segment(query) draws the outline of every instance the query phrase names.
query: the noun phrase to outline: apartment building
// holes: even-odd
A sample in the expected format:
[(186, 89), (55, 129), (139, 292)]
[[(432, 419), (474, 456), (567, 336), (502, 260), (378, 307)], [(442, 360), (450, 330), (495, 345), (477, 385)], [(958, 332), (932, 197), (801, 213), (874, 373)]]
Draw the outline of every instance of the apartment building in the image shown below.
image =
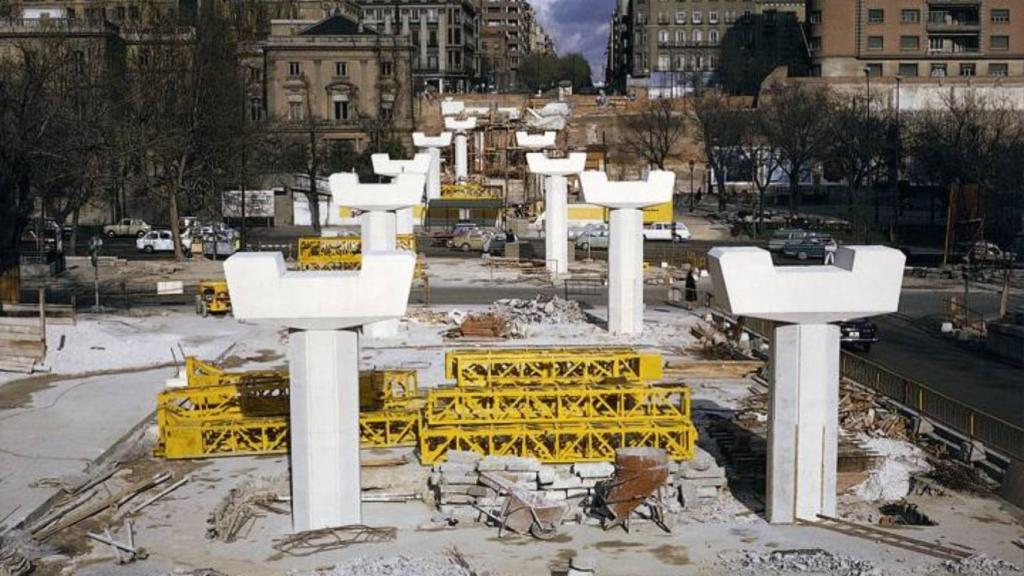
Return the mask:
[(490, 88), (502, 91), (510, 90), (518, 86), (519, 80), (518, 76), (520, 63), (525, 56), (531, 52), (533, 35), (537, 26), (532, 7), (526, 0), (479, 0), (480, 26), (480, 38), (482, 82)]
[[(721, 62), (722, 48), (728, 34), (739, 25), (753, 23), (769, 31), (780, 22), (803, 22), (806, 11), (805, 0), (619, 0), (610, 27), (606, 76), (611, 86), (640, 85), (654, 85), (681, 82), (706, 82)], [(743, 34), (751, 50), (757, 50), (756, 39), (765, 37), (764, 33), (753, 34), (748, 32)], [(786, 32), (800, 34), (799, 28), (787, 27)]]
[(281, 20), (271, 22), (271, 34), (263, 44), (263, 80), (266, 96), (265, 108), (268, 119), (281, 130), (306, 131), (311, 122), (316, 125), (318, 133), (327, 140), (346, 140), (352, 142), (355, 150), (363, 150), (369, 136), (368, 127), (386, 124), (391, 130), (408, 133), (413, 130), (412, 99), (413, 45), (409, 36), (379, 32), (343, 15), (335, 15), (320, 21)]
[(429, 88), (443, 92), (461, 92), (471, 90), (479, 69), (477, 0), (359, 0), (364, 24), (386, 36), (396, 35), (410, 38), (413, 49), (412, 72), (415, 90), (421, 92)]
[(813, 74), (826, 77), (851, 76), (921, 77), (1024, 76), (1024, 4), (1019, 0), (810, 0), (808, 15), (808, 39), (812, 54)]

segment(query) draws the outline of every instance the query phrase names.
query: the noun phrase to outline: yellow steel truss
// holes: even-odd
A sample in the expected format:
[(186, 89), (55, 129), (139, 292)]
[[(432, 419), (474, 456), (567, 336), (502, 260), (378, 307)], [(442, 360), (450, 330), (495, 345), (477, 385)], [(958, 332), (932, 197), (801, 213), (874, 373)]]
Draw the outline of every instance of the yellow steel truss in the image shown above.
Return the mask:
[[(361, 262), (361, 237), (304, 237), (299, 239), (298, 246), (298, 262), (301, 270), (349, 270), (358, 269)], [(417, 244), (415, 235), (396, 235), (396, 249), (416, 252)]]
[(245, 384), (267, 382), (287, 381), (288, 375), (286, 371), (259, 370), (240, 372), (228, 372), (210, 363), (202, 361), (189, 355), (186, 359), (186, 377), (188, 385), (192, 387), (227, 384)]
[(546, 463), (568, 463), (590, 461), (613, 461), (615, 448), (643, 446), (663, 448), (672, 460), (684, 460), (693, 458), (697, 432), (689, 420), (675, 422), (644, 421), (619, 423), (598, 423), (580, 422), (544, 425), (520, 424), (502, 424), (475, 426), (420, 426), (420, 458), (422, 463), (431, 464), (444, 460), (449, 450), (466, 450), (488, 455), (511, 455), (532, 457)]
[(655, 353), (643, 353), (629, 348), (556, 348), (534, 349), (469, 349), (448, 351), (445, 358), (446, 378), (455, 381), (458, 386), (546, 385), (569, 384), (576, 385), (597, 384), (612, 380), (623, 380), (629, 382), (653, 381), (662, 378), (662, 360), (660, 355)]
[(441, 188), (441, 199), (446, 200), (471, 200), (500, 199), (502, 196), (501, 190), (493, 187), (486, 187), (479, 183), (473, 182), (464, 182), (466, 183), (443, 184)]
[(598, 422), (635, 422), (665, 420), (690, 420), (690, 389), (681, 385), (668, 386), (616, 385), (583, 387), (571, 386), (545, 387), (439, 388), (428, 391), (426, 404), (423, 411), (424, 423), (430, 425), (461, 425), (523, 423), (563, 423), (575, 421)]

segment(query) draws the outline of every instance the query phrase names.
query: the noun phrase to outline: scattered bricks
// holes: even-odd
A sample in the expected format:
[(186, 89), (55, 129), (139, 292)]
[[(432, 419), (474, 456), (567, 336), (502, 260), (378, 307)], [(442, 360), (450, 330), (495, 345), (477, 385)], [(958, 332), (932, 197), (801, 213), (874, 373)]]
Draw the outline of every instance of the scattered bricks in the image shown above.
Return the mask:
[(445, 475), (454, 474), (460, 475), (475, 474), (476, 472), (476, 467), (475, 463), (447, 462), (435, 465), (435, 470)]
[(577, 488), (583, 487), (583, 480), (577, 476), (569, 474), (557, 474), (550, 484), (546, 486), (548, 489), (555, 490), (559, 490)]
[(555, 469), (548, 467), (544, 467), (537, 471), (537, 480), (539, 484), (543, 486), (552, 484), (555, 480), (557, 474), (556, 473)]
[(610, 476), (614, 473), (615, 469), (613, 464), (605, 462), (589, 462), (587, 463), (577, 463), (572, 466), (572, 472), (578, 476), (585, 479), (596, 478), (605, 478)]
[(588, 488), (592, 488), (596, 486), (596, 484), (606, 479), (604, 478), (588, 478), (586, 479), (580, 479), (580, 486)]
[(509, 456), (507, 461), (506, 470), (514, 472), (536, 472), (542, 469), (542, 465), (539, 460), (533, 458), (513, 456)]
[(449, 463), (470, 464), (475, 470), (475, 465), (483, 458), (480, 454), (470, 451), (452, 450), (447, 451), (447, 462)]
[(477, 485), (479, 476), (475, 473), (471, 473), (469, 474), (444, 474), (441, 480), (441, 485)]
[(506, 471), (507, 461), (505, 457), (495, 456), (487, 456), (479, 461), (477, 468), (480, 472), (489, 471), (487, 472), (496, 471)]
[(585, 497), (589, 495), (591, 491), (587, 488), (570, 488), (566, 490), (566, 494), (567, 498), (574, 498)]
[(475, 521), (479, 515), (479, 513), (474, 507), (463, 505), (454, 505), (448, 504), (439, 506), (438, 510), (445, 518), (449, 518), (461, 521)]
[(443, 481), (442, 484), (436, 488), (437, 494), (468, 494), (468, 490), (472, 486), (463, 485), (459, 485), (445, 484)]
[(466, 488), (466, 493), (478, 498), (489, 498), (497, 496), (497, 492), (495, 489), (485, 486), (478, 485), (476, 486), (470, 486)]
[(495, 496), (494, 497), (478, 498), (476, 500), (476, 505), (482, 508), (494, 508), (504, 506), (506, 499), (505, 497)]
[(542, 491), (538, 493), (549, 500), (554, 501), (563, 501), (567, 499), (566, 492), (564, 491)]
[(439, 502), (443, 505), (466, 505), (474, 503), (475, 499), (474, 497), (463, 493), (456, 493), (448, 494), (441, 492)]
[(680, 468), (680, 463), (675, 461), (669, 460), (667, 463), (667, 470), (670, 476), (670, 478), (678, 472)]

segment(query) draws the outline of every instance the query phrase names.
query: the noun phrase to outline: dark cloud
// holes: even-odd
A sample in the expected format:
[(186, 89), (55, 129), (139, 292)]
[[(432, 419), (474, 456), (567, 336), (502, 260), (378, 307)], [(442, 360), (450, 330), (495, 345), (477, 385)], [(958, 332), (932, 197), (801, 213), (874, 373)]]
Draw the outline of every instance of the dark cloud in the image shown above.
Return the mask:
[(531, 0), (545, 31), (551, 36), (559, 53), (581, 52), (591, 64), (592, 75), (596, 81), (602, 79), (607, 43), (608, 26), (617, 0)]

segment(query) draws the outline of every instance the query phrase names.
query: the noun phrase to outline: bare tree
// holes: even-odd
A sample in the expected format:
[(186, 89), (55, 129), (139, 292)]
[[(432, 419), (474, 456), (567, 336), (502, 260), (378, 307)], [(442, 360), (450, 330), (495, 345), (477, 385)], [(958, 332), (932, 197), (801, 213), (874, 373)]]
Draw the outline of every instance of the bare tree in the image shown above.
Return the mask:
[(789, 179), (790, 213), (797, 213), (800, 193), (799, 185), (802, 174), (823, 156), (828, 143), (827, 114), (829, 99), (827, 93), (821, 89), (794, 84), (775, 84), (762, 95), (760, 106), (765, 138), (778, 150), (781, 168)]
[(758, 193), (758, 228), (763, 227), (765, 196), (767, 191), (771, 185), (777, 172), (780, 168), (780, 152), (771, 139), (767, 137), (762, 114), (763, 110), (754, 109), (746, 112), (743, 121), (747, 122), (747, 126), (741, 135), (741, 143), (740, 148), (741, 160), (750, 167), (751, 179)]
[(846, 181), (846, 198), (848, 217), (852, 222), (857, 198), (864, 187), (871, 184), (884, 170), (887, 159), (891, 156), (893, 144), (889, 137), (894, 119), (892, 114), (876, 105), (876, 100), (867, 95), (831, 93), (828, 116), (828, 138), (825, 152), (827, 160), (840, 169)]
[(749, 125), (744, 117), (741, 99), (730, 97), (721, 91), (709, 91), (692, 101), (690, 116), (696, 131), (695, 137), (702, 146), (708, 165), (712, 170), (718, 187), (719, 208), (724, 210), (726, 183), (729, 169), (737, 164), (742, 155), (742, 147)]
[(675, 110), (672, 99), (658, 99), (646, 102), (638, 113), (623, 113), (618, 118), (625, 149), (631, 153), (643, 158), (645, 162), (661, 170), (665, 169), (666, 161), (675, 149), (685, 133), (687, 120), (684, 114)]

